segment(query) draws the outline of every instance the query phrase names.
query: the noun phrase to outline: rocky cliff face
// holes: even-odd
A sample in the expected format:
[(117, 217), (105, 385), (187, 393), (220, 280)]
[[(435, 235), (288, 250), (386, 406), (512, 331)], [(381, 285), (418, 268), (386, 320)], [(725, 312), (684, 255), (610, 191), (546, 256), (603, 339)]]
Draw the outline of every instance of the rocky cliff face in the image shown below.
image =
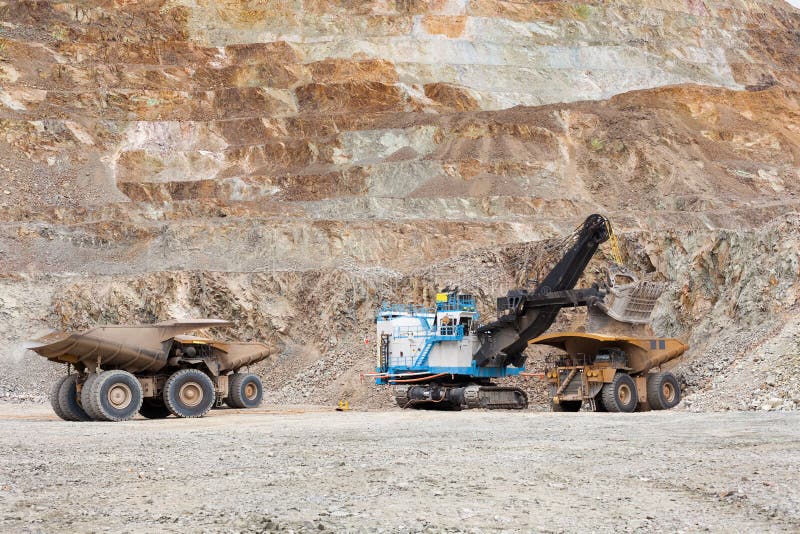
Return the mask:
[[(358, 383), (358, 372), (372, 368), (371, 315), (381, 299), (425, 301), (440, 286), (451, 283), (476, 292), (489, 316), (492, 299), (540, 266), (548, 240), (570, 230), (592, 211), (609, 215), (621, 237), (626, 263), (670, 284), (655, 313), (655, 331), (688, 339), (693, 348), (679, 367), (698, 407), (800, 407), (795, 381), (798, 349), (791, 341), (797, 328), (800, 159), (800, 12), (780, 1), (508, 2), (493, 0), (295, 1), (0, 1), (0, 337), (7, 348), (0, 389), (33, 394), (51, 379), (40, 372), (49, 368), (19, 348), (20, 342), (38, 329), (216, 314), (239, 322), (235, 335), (268, 340), (276, 350), (268, 366), (270, 399), (327, 402), (346, 394), (379, 405), (389, 394)], [(560, 326), (580, 327), (581, 313), (564, 313)]]

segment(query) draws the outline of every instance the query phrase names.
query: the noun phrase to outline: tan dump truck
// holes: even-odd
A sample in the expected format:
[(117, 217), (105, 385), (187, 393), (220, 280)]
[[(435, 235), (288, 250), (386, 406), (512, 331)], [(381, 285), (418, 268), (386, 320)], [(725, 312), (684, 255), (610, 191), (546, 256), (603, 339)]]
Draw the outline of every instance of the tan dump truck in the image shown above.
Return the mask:
[(585, 333), (554, 333), (540, 336), (532, 340), (529, 344), (553, 346), (564, 352), (544, 370), (544, 378), (548, 384), (552, 411), (569, 412), (578, 412), (586, 401), (595, 411), (626, 412), (669, 409), (677, 405), (681, 398), (680, 384), (671, 372), (657, 370), (661, 365), (677, 358), (689, 348), (678, 339), (651, 337), (632, 337)]
[(50, 398), (53, 409), (60, 418), (71, 421), (124, 421), (132, 418), (138, 413), (147, 418), (182, 417), (202, 417), (214, 406), (221, 406), (223, 402), (234, 408), (251, 408), (259, 405), (263, 396), (262, 383), (257, 375), (240, 372), (243, 368), (262, 360), (270, 354), (270, 348), (260, 343), (232, 343), (186, 333), (213, 327), (228, 326), (233, 323), (216, 319), (169, 320), (151, 325), (119, 326), (100, 326), (81, 333), (52, 332), (26, 344), (27, 348), (52, 361), (67, 365), (68, 373), (52, 386)]

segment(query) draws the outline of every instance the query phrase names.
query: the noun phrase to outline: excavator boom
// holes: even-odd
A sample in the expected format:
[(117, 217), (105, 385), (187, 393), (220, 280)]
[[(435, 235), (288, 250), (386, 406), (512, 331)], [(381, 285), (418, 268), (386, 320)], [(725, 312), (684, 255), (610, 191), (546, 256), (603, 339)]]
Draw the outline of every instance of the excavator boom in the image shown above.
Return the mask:
[(572, 244), (544, 279), (532, 292), (518, 289), (509, 291), (506, 296), (497, 299), (498, 319), (477, 329), (482, 344), (474, 357), (477, 367), (503, 367), (509, 364), (520, 368), (525, 362), (524, 352), (530, 340), (544, 333), (554, 322), (561, 308), (569, 306), (588, 306), (601, 299), (603, 294), (597, 286), (581, 289), (574, 288), (600, 244), (608, 240), (610, 233), (608, 220), (601, 215), (595, 214), (589, 216), (573, 235)]

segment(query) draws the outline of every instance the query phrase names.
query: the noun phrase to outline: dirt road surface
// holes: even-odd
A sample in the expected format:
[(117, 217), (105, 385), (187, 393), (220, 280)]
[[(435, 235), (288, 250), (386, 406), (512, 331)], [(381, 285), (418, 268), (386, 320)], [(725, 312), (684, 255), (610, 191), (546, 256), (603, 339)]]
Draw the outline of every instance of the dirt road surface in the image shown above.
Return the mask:
[(546, 531), (800, 531), (800, 485), (797, 478), (800, 453), (800, 413), (716, 413), (656, 412), (632, 415), (489, 412), (336, 412), (315, 408), (245, 411), (220, 410), (201, 420), (136, 420), (124, 423), (69, 423), (56, 420), (45, 406), (0, 404), (0, 532), (109, 531), (127, 532), (246, 531)]

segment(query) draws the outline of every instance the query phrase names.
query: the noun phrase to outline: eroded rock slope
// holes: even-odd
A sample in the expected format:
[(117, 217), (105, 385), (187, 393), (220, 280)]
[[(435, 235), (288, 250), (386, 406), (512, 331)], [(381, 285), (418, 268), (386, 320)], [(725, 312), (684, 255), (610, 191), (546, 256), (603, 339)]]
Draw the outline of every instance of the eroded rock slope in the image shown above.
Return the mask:
[[(627, 264), (669, 285), (655, 313), (654, 330), (687, 339), (693, 347), (678, 367), (698, 408), (800, 408), (797, 395), (798, 195), (800, 188), (800, 13), (781, 1), (507, 2), (493, 0), (224, 2), (0, 1), (0, 337), (4, 342), (0, 396), (40, 395), (52, 378), (52, 368), (21, 349), (20, 342), (42, 328), (77, 328), (100, 322), (149, 321), (173, 316), (214, 315), (238, 321), (231, 335), (268, 341), (275, 351), (265, 368), (270, 399), (283, 402), (333, 402), (344, 395), (363, 405), (383, 405), (389, 393), (360, 383), (359, 373), (372, 368), (371, 317), (381, 300), (430, 301), (435, 288), (454, 283), (479, 295), (484, 314), (490, 317), (493, 298), (544, 266), (548, 240), (568, 232), (592, 211), (607, 214), (616, 225)], [(585, 320), (580, 312), (566, 312), (558, 326), (580, 328)], [(587, 273), (587, 282), (607, 258), (599, 255)]]

